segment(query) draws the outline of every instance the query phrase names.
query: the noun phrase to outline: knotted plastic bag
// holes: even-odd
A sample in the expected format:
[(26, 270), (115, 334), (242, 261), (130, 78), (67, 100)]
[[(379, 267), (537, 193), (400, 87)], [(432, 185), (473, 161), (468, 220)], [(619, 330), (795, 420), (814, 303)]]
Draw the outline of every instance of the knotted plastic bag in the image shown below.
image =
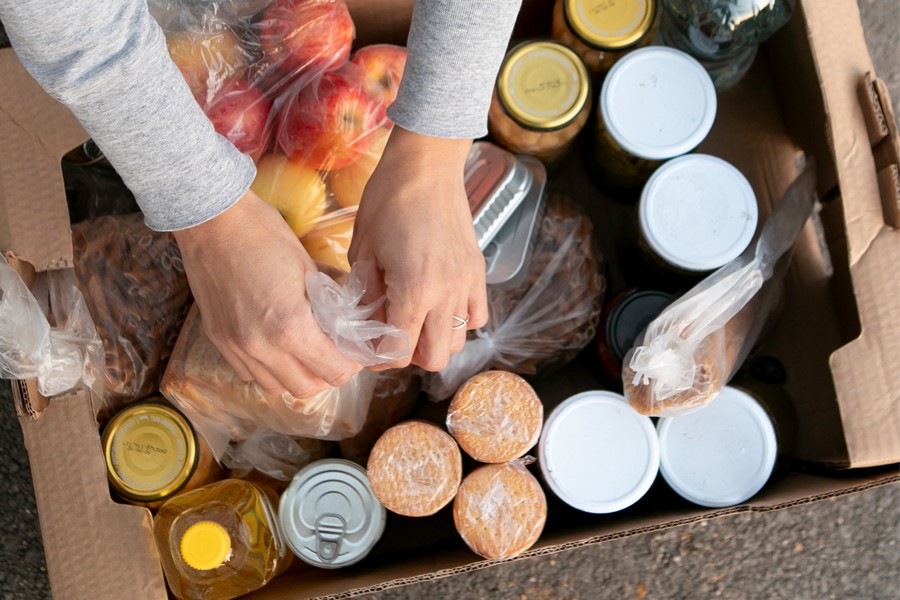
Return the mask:
[(790, 186), (766, 223), (757, 242), (741, 256), (713, 273), (663, 311), (648, 327), (639, 344), (625, 355), (622, 378), (625, 394), (631, 405), (642, 414), (657, 416), (674, 416), (695, 410), (711, 402), (740, 366), (751, 350), (780, 297), (782, 276), (787, 266), (788, 254), (816, 202), (814, 166), (810, 165)]

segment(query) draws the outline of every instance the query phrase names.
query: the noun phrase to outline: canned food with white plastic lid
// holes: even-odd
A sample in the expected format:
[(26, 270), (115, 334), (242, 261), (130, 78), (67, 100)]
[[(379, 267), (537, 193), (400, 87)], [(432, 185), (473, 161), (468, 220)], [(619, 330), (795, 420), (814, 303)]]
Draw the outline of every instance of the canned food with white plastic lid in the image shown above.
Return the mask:
[(708, 74), (701, 64), (684, 52), (665, 47), (648, 47), (631, 52), (616, 63), (605, 78), (601, 90), (596, 123), (595, 142), (589, 155), (601, 183), (622, 195), (636, 194), (654, 171), (665, 161), (692, 151), (706, 138), (715, 120), (717, 105), (715, 89)]
[(311, 464), (298, 472), (281, 498), (278, 511), (282, 533), (292, 552), (303, 561), (318, 567), (332, 569), (352, 565), (365, 557), (380, 539), (385, 527), (386, 511), (376, 497), (369, 483), (365, 469), (349, 461), (341, 459), (324, 459)]

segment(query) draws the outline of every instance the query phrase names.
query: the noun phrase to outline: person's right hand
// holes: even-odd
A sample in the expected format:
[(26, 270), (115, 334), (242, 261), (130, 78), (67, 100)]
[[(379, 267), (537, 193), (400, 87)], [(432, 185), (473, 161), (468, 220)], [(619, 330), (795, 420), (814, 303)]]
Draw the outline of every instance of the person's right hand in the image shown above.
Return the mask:
[(297, 398), (309, 397), (329, 387), (342, 385), (361, 369), (360, 365), (346, 358), (323, 332), (313, 314), (305, 292), (305, 273), (316, 270), (316, 266), (279, 213), (250, 190), (230, 209), (209, 221), (192, 228), (175, 232), (193, 295), (199, 307), (206, 333), (241, 379), (256, 382), (268, 393), (277, 394), (286, 391)]

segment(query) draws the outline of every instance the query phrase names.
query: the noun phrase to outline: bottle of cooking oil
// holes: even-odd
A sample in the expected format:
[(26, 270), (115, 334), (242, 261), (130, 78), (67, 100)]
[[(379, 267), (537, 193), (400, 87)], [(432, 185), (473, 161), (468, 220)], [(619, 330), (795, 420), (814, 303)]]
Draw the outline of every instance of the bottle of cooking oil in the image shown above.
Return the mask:
[(160, 508), (154, 520), (154, 531), (166, 579), (173, 594), (181, 600), (228, 600), (260, 588), (285, 569), (289, 562), (289, 553), (278, 528), (275, 507), (277, 503), (274, 492), (252, 483), (234, 479), (226, 479), (174, 497)]

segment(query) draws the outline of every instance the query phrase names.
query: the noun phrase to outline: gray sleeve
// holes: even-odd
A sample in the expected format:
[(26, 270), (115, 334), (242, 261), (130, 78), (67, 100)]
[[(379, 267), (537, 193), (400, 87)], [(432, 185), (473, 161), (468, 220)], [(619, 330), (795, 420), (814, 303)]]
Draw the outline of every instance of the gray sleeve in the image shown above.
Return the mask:
[(487, 114), (494, 85), (522, 0), (494, 0), (490, 2), (471, 0), (416, 0), (408, 43), (409, 55), (397, 98), (388, 111), (389, 118), (406, 129), (431, 136), (451, 138), (476, 138), (486, 134)]
[(252, 159), (238, 152), (228, 140), (217, 134), (197, 103), (167, 53), (163, 33), (148, 11), (146, 0), (0, 0), (0, 19), (21, 62), (44, 89), (71, 109), (134, 193), (150, 228), (161, 230), (177, 230), (197, 225), (222, 213), (242, 196), (256, 175)]

